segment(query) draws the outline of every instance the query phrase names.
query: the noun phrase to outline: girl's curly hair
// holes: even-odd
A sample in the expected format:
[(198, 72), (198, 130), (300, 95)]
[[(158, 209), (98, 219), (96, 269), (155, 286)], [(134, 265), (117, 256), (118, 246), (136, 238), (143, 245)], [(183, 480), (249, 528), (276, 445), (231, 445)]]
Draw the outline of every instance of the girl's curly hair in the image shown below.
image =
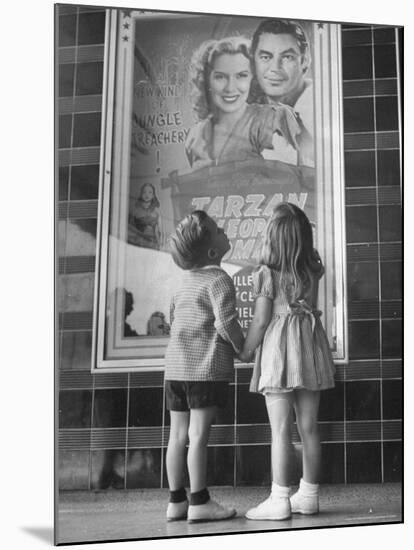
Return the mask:
[(214, 63), (217, 57), (223, 54), (230, 54), (232, 55), (240, 53), (246, 57), (251, 63), (250, 40), (242, 36), (234, 36), (216, 40), (208, 40), (202, 43), (199, 48), (195, 51), (191, 59), (189, 72), (190, 90), (190, 97), (193, 105), (193, 109), (198, 119), (202, 120), (206, 119), (212, 110), (208, 91), (209, 87), (209, 78), (214, 66)]

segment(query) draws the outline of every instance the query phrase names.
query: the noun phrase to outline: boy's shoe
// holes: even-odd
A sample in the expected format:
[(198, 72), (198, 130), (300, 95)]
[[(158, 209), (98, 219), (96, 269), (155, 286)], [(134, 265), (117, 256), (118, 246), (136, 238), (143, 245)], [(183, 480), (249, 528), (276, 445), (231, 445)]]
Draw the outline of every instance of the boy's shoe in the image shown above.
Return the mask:
[(270, 495), (266, 500), (257, 506), (247, 511), (246, 518), (252, 520), (283, 520), (291, 517), (291, 508), (289, 498), (285, 497)]
[(224, 520), (232, 518), (236, 515), (236, 511), (234, 508), (230, 508), (224, 507), (211, 499), (204, 504), (196, 505), (190, 505), (188, 509), (188, 513), (187, 518), (189, 523)]
[(290, 499), (292, 513), (298, 513), (306, 515), (310, 515), (319, 513), (319, 499), (318, 495), (313, 495), (309, 496), (301, 494), (298, 490)]
[(189, 505), (188, 500), (177, 503), (173, 503), (169, 502), (167, 509), (166, 515), (167, 521), (174, 521), (183, 520), (187, 519), (187, 514)]

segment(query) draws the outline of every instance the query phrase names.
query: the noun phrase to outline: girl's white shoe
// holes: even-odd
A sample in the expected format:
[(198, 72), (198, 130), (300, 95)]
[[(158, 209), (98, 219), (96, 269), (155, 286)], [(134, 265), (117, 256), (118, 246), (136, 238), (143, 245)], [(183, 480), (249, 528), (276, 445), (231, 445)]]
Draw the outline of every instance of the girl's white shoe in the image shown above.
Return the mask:
[(306, 515), (310, 515), (319, 513), (319, 499), (318, 495), (304, 495), (299, 491), (290, 497), (291, 509), (292, 513), (298, 513)]
[(290, 498), (292, 513), (298, 513), (308, 515), (317, 514), (319, 511), (319, 484), (316, 484), (307, 482), (302, 478), (300, 482), (298, 491)]
[(291, 517), (291, 505), (288, 496), (276, 496), (272, 494), (266, 500), (257, 506), (247, 511), (246, 518), (252, 520), (283, 520)]

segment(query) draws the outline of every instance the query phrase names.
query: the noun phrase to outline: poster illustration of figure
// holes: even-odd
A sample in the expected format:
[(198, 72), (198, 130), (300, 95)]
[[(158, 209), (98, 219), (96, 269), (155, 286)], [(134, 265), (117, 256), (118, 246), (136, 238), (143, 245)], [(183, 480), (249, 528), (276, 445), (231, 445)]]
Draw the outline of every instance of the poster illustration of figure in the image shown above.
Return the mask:
[[(147, 339), (151, 316), (156, 313), (168, 324), (170, 296), (180, 275), (169, 254), (168, 239), (174, 228), (183, 217), (195, 209), (205, 210), (227, 233), (232, 248), (223, 259), (222, 266), (233, 279), (236, 289), (240, 321), (243, 329), (247, 329), (253, 314), (253, 298), (248, 290), (252, 271), (258, 260), (262, 236), (275, 206), (282, 201), (293, 202), (305, 211), (314, 227), (316, 243), (320, 232), (325, 232), (323, 206), (325, 191), (316, 179), (316, 148), (313, 56), (316, 24), (311, 22), (195, 14), (165, 14), (161, 17), (154, 12), (120, 12), (118, 16), (115, 100), (115, 115), (113, 160), (120, 183), (112, 187), (111, 217), (112, 221), (109, 250), (108, 287), (122, 285), (132, 291), (136, 307), (129, 319), (132, 329), (141, 336), (129, 338), (131, 344), (110, 335), (115, 325), (108, 324), (107, 340), (113, 342), (114, 358), (121, 347), (145, 346), (148, 357), (162, 357), (168, 331), (152, 331), (152, 338), (160, 338), (157, 353)], [(336, 326), (331, 323), (330, 337), (333, 348)]]
[[(217, 38), (211, 36), (204, 18), (200, 33), (194, 33), (194, 19), (179, 21), (175, 49), (171, 43), (171, 37), (161, 35), (156, 22), (150, 24), (150, 29), (136, 24), (136, 49), (147, 62), (135, 63), (134, 128), (132, 138), (134, 160), (131, 177), (145, 171), (146, 157), (156, 147), (152, 168), (160, 170), (162, 188), (169, 191), (174, 225), (192, 209), (204, 209), (225, 229), (231, 241), (232, 249), (224, 260), (225, 268), (233, 276), (237, 288), (241, 279), (237, 274), (243, 268), (243, 277), (248, 277), (260, 251), (260, 238), (273, 209), (280, 200), (293, 200), (311, 214), (313, 205), (313, 173), (312, 106), (306, 105), (301, 114), (294, 109), (304, 94), (310, 97), (311, 79), (304, 79), (310, 65), (310, 46), (304, 30), (298, 23), (280, 20), (246, 21), (241, 29), (239, 21), (227, 25), (229, 35)], [(141, 237), (134, 221), (129, 236), (129, 243), (160, 250), (156, 235)], [(239, 299), (239, 312), (243, 326), (247, 328), (251, 315), (252, 300), (245, 304)], [(134, 210), (149, 220), (151, 213), (145, 210), (142, 197), (137, 199), (131, 210), (131, 220), (136, 220)], [(145, 55), (147, 50), (146, 35), (150, 33), (160, 35), (155, 51)], [(148, 233), (159, 230), (155, 217), (159, 207), (154, 207)], [(147, 185), (146, 194), (155, 195)], [(180, 64), (179, 59), (187, 59), (188, 63)], [(306, 178), (302, 167), (307, 167)]]

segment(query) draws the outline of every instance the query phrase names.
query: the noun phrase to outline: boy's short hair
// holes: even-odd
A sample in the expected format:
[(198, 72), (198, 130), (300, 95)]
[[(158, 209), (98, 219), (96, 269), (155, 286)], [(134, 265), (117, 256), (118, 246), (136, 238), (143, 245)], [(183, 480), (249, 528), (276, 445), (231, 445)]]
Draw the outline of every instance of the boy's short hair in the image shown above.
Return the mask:
[(211, 235), (209, 230), (203, 223), (208, 216), (205, 211), (195, 210), (184, 218), (178, 225), (175, 231), (170, 238), (170, 246), (172, 257), (177, 266), (185, 270), (191, 269), (195, 267), (203, 267), (206, 263), (208, 249), (211, 239)]

